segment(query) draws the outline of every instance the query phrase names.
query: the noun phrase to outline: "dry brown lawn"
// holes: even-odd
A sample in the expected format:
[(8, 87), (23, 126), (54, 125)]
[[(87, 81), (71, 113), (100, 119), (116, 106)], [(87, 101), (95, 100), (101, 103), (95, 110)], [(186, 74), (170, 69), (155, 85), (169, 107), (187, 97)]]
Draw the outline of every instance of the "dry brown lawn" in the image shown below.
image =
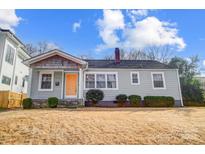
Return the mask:
[(47, 109), (25, 110), (16, 110), (0, 112), (0, 144), (205, 144), (205, 108), (148, 108), (83, 108), (81, 109)]

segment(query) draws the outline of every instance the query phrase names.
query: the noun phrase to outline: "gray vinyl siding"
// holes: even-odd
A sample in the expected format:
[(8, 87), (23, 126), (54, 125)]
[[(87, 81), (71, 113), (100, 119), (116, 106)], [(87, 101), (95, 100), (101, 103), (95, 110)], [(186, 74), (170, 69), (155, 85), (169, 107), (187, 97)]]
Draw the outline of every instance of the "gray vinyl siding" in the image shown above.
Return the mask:
[[(145, 96), (171, 96), (175, 98), (175, 100), (181, 100), (180, 95), (180, 91), (178, 83), (177, 72), (177, 70), (172, 69), (162, 70), (156, 69), (158, 70), (148, 70), (120, 69), (114, 69), (116, 70), (108, 69), (110, 70), (102, 69), (90, 69), (85, 72), (117, 72), (118, 74), (118, 90), (103, 90), (104, 94), (104, 100), (102, 101), (113, 101), (118, 94), (123, 94), (130, 95), (135, 94), (139, 95), (143, 98)], [(165, 81), (166, 87), (166, 89), (153, 89), (152, 82), (151, 72), (164, 72)], [(133, 72), (131, 71), (135, 71), (139, 72), (140, 81), (140, 85), (131, 85), (131, 79), (130, 72)], [(84, 90), (84, 97), (87, 91), (88, 90)]]
[[(53, 89), (53, 91), (40, 91), (38, 90), (39, 82), (39, 75), (40, 71), (37, 69), (33, 69), (32, 72), (32, 78), (31, 89), (31, 93), (30, 97), (34, 99), (47, 99), (49, 97), (56, 97), (60, 99), (61, 98), (62, 84), (62, 72), (58, 71), (59, 72), (54, 72)], [(56, 87), (55, 82), (59, 82), (60, 84), (58, 87), (57, 85)]]

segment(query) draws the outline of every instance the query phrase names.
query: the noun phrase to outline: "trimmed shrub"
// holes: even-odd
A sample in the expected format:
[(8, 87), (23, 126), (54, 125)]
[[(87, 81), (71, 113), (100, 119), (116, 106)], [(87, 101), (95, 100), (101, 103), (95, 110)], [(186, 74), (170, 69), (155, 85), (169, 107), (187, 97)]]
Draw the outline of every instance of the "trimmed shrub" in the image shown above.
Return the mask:
[(126, 104), (127, 99), (127, 95), (123, 94), (119, 94), (121, 95), (117, 95), (116, 98), (118, 106), (124, 106), (125, 102)]
[(134, 106), (138, 107), (141, 106), (141, 96), (137, 95), (130, 95), (128, 98), (130, 102), (131, 105)]
[(103, 91), (102, 91), (98, 89), (91, 89), (87, 91), (86, 95), (86, 99), (87, 101), (91, 101), (93, 105), (97, 104), (99, 101), (103, 100), (104, 96), (104, 95)]
[(27, 98), (23, 99), (23, 104), (22, 102), (23, 108), (24, 109), (31, 109), (32, 107), (32, 99), (30, 98)]
[(173, 107), (175, 102), (174, 98), (173, 97), (165, 96), (147, 96), (145, 97), (144, 98), (144, 106), (147, 107)]
[(183, 101), (184, 106), (190, 106), (201, 107), (205, 107), (205, 102), (200, 103), (200, 102), (187, 101)]
[(52, 108), (56, 108), (58, 104), (59, 101), (57, 97), (49, 97), (48, 100), (48, 107)]

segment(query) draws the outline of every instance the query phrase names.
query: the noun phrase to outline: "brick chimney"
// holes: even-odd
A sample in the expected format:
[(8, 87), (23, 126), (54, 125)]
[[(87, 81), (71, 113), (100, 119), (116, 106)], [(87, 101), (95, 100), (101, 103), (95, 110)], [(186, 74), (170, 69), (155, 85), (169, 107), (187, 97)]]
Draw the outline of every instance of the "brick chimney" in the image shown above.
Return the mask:
[(120, 52), (119, 48), (115, 48), (115, 63), (118, 64), (120, 63)]

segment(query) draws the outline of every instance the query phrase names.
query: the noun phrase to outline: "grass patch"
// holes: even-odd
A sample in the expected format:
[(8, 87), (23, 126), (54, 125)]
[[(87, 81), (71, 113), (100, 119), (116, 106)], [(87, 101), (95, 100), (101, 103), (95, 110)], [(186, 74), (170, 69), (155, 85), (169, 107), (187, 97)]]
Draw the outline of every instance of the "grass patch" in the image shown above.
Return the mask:
[(1, 135), (0, 140), (0, 144), (205, 144), (205, 110), (202, 108), (193, 107), (185, 108), (96, 108), (93, 107), (89, 108), (78, 108), (75, 110), (69, 110), (65, 108), (47, 109), (17, 110), (7, 110), (9, 111), (0, 113), (0, 131)]

